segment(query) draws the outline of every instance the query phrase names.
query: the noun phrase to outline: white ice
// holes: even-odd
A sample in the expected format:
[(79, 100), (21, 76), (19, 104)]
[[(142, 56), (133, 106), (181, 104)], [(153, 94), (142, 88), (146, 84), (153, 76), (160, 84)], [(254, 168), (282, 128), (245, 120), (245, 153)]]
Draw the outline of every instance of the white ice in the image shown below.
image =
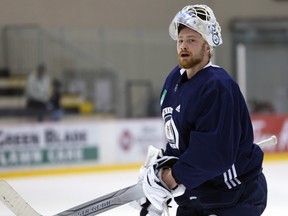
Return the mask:
[[(35, 210), (44, 215), (53, 215), (80, 204), (84, 202), (88, 201), (122, 188), (136, 183), (138, 171), (134, 170), (132, 171), (122, 171), (94, 173), (85, 174), (42, 177), (7, 179), (8, 182)], [(269, 196), (267, 208), (263, 216), (288, 216), (288, 188), (287, 184), (288, 174), (288, 161), (286, 162), (264, 162), (264, 172), (268, 182)], [(140, 213), (129, 205), (125, 205), (100, 214), (102, 216), (138, 216)], [(1, 203), (0, 204), (0, 216), (13, 216), (12, 212)], [(173, 203), (171, 211), (170, 209), (171, 216), (175, 215), (175, 203)]]

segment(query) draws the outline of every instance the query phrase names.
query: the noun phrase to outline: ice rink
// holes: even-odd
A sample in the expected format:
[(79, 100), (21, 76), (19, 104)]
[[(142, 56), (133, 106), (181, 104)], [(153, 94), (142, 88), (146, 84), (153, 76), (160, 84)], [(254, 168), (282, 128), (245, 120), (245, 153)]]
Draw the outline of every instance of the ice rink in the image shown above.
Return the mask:
[[(27, 178), (7, 179), (7, 180), (18, 192), (35, 210), (44, 215), (53, 215), (80, 204), (111, 192), (136, 183), (138, 171), (134, 170), (135, 171), (123, 171), (105, 172), (89, 174), (56, 176)], [(288, 216), (288, 188), (287, 184), (288, 174), (288, 162), (264, 162), (264, 172), (266, 175), (269, 187), (269, 195), (268, 206), (263, 216)], [(104, 216), (135, 216), (139, 215), (139, 212), (128, 205), (125, 205), (100, 214)], [(0, 216), (12, 216), (13, 214), (0, 202)], [(171, 216), (175, 215), (175, 206), (173, 203), (171, 211), (170, 209)]]

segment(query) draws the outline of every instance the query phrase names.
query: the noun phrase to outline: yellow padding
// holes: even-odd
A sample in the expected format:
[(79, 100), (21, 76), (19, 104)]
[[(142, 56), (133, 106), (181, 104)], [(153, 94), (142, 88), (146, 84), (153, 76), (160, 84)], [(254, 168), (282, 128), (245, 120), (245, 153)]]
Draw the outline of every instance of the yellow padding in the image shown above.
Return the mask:
[(86, 173), (101, 172), (117, 171), (122, 170), (136, 170), (140, 169), (141, 165), (142, 164), (121, 164), (123, 165), (92, 166), (74, 167), (56, 168), (33, 170), (20, 170), (8, 172), (0, 172), (0, 179), (15, 178), (31, 177), (42, 176), (61, 175), (74, 174)]
[(83, 99), (80, 94), (63, 94), (61, 98), (61, 106), (64, 108), (79, 108), (79, 106), (83, 103)]
[(288, 153), (265, 153), (264, 156), (264, 161), (287, 161), (288, 159)]
[(93, 113), (93, 104), (91, 102), (85, 101), (87, 102), (83, 102), (80, 106), (80, 113), (85, 114), (89, 114)]
[[(32, 170), (21, 170), (5, 172), (0, 173), (0, 179), (14, 178), (33, 177), (41, 176), (62, 175), (73, 174), (90, 173), (118, 171), (125, 170), (139, 170), (142, 164), (119, 164), (121, 165), (90, 166), (74, 167), (56, 168), (44, 169)], [(271, 162), (288, 161), (288, 153), (265, 153), (264, 158), (264, 162)]]

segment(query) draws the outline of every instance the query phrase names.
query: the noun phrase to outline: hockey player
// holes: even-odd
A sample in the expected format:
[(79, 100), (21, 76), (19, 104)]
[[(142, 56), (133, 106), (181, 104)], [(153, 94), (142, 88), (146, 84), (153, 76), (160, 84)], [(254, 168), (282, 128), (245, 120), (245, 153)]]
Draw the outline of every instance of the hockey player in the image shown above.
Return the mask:
[[(177, 216), (260, 216), (266, 207), (267, 197), (267, 186), (265, 178), (262, 172), (263, 152), (254, 142), (253, 131), (250, 116), (244, 99), (237, 84), (223, 68), (212, 64), (211, 57), (213, 48), (222, 44), (221, 30), (212, 10), (207, 5), (190, 5), (185, 7), (175, 16), (170, 25), (169, 30), (170, 36), (177, 41), (178, 64), (168, 76), (164, 84), (160, 99), (161, 109), (168, 141), (163, 157), (159, 154), (153, 165), (147, 168), (142, 176), (143, 190), (148, 200), (142, 207), (141, 215), (162, 215), (170, 199), (174, 198), (177, 204)], [(182, 193), (174, 194), (180, 188)]]

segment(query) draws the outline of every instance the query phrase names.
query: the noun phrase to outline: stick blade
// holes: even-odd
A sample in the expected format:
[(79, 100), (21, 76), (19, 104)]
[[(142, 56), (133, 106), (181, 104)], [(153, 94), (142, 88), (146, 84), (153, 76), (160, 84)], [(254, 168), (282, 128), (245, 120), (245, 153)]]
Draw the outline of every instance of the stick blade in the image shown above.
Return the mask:
[(16, 191), (4, 180), (0, 180), (0, 199), (3, 204), (8, 208), (17, 216), (42, 216), (32, 208)]

